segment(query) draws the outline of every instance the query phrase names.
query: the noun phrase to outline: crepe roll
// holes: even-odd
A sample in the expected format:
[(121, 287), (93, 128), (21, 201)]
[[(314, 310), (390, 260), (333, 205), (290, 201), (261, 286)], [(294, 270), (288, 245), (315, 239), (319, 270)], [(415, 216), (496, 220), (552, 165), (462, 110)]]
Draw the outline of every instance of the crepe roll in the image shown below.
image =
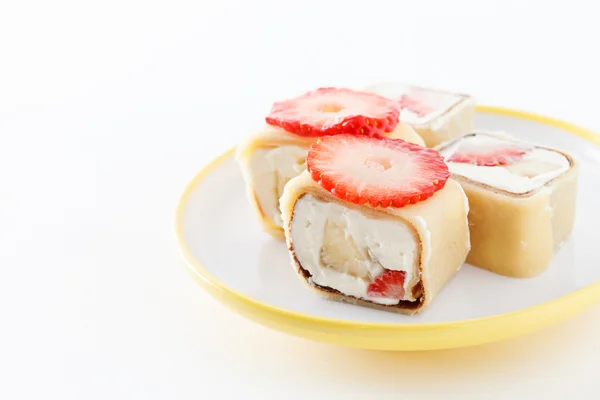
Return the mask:
[(320, 138), (310, 149), (307, 158), (307, 169), (287, 183), (280, 204), (286, 241), (293, 267), (300, 279), (324, 298), (392, 312), (414, 314), (427, 308), (464, 262), (470, 247), (467, 219), (468, 205), (466, 196), (460, 185), (449, 177), (449, 171), (441, 156), (434, 150), (399, 140), (350, 135), (338, 135)]
[(474, 127), (475, 105), (475, 99), (471, 96), (466, 94), (454, 93), (400, 83), (390, 82), (383, 82), (368, 87), (364, 90), (378, 94), (396, 101), (401, 109), (400, 114), (400, 120), (414, 128), (417, 133), (424, 139), (426, 146), (434, 147), (443, 142), (460, 137), (472, 131)]
[(470, 205), (469, 222), (472, 248), (467, 259), (468, 263), (501, 275), (519, 278), (535, 277), (546, 270), (556, 251), (572, 231), (575, 216), (578, 180), (578, 164), (572, 155), (560, 150), (520, 141), (503, 132), (474, 132), (454, 141), (440, 145), (439, 151), (445, 158), (453, 178), (460, 183), (467, 195)]

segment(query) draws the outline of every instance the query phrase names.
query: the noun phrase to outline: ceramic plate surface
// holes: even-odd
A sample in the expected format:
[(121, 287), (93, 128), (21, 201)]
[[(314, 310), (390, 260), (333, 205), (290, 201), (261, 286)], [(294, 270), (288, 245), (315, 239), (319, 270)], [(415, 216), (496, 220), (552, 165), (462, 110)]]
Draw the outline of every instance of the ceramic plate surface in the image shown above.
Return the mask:
[(504, 130), (519, 138), (571, 152), (581, 163), (576, 222), (572, 235), (559, 250), (546, 272), (532, 279), (505, 278), (466, 264), (443, 289), (427, 310), (415, 316), (405, 316), (326, 300), (319, 297), (295, 275), (284, 243), (274, 239), (262, 231), (253, 210), (246, 199), (242, 176), (231, 150), (214, 160), (192, 180), (181, 199), (176, 216), (176, 232), (182, 257), (191, 274), (216, 298), (234, 310), (259, 323), (293, 335), (334, 344), (373, 349), (404, 350), (423, 350), (475, 345), (510, 338), (537, 330), (566, 318), (600, 299), (600, 255), (597, 228), (600, 224), (600, 135), (558, 120), (517, 111), (488, 107), (478, 107), (476, 129)]

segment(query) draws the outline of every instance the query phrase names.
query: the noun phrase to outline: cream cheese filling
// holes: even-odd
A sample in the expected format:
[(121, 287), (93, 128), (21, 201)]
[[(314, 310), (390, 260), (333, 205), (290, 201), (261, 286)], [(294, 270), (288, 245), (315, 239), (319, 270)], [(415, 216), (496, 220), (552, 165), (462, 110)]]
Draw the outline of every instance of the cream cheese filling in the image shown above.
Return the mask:
[[(440, 154), (444, 157), (451, 172), (477, 182), (515, 194), (523, 194), (540, 188), (553, 179), (570, 169), (570, 163), (567, 157), (560, 152), (549, 149), (537, 147), (517, 141), (510, 136), (500, 132), (496, 133), (489, 133), (480, 133), (466, 136), (441, 149)], [(520, 159), (506, 165), (490, 166), (481, 166), (473, 164), (448, 161), (454, 153), (461, 151), (461, 147), (466, 146), (472, 147), (477, 146), (485, 146), (485, 148), (501, 148), (507, 144), (518, 144), (529, 150)]]
[(299, 175), (305, 168), (305, 160), (308, 149), (307, 147), (292, 145), (282, 145), (277, 147), (263, 148), (259, 148), (252, 152), (249, 159), (250, 183), (260, 207), (265, 216), (280, 228), (283, 224), (279, 204), (279, 200), (283, 192), (284, 187), (290, 179)]
[(296, 257), (301, 266), (311, 274), (311, 280), (316, 284), (338, 290), (344, 294), (386, 305), (398, 304), (398, 299), (374, 297), (368, 295), (367, 290), (373, 279), (386, 270), (405, 271), (405, 300), (414, 301), (412, 293), (413, 286), (418, 282), (418, 242), (410, 228), (397, 219), (377, 218), (366, 215), (334, 202), (326, 202), (306, 193), (296, 201), (290, 228), (293, 245)]

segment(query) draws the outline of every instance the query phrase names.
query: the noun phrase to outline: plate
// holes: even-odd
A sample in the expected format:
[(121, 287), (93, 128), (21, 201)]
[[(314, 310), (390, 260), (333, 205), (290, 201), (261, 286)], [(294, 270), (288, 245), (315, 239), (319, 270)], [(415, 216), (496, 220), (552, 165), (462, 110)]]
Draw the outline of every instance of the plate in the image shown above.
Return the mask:
[(506, 339), (533, 332), (565, 319), (600, 299), (600, 253), (597, 249), (597, 228), (600, 224), (600, 135), (559, 120), (514, 110), (480, 106), (476, 115), (476, 129), (505, 130), (520, 138), (569, 151), (580, 160), (581, 167), (576, 220), (572, 234), (557, 253), (548, 269), (540, 276), (530, 279), (506, 278), (465, 264), (443, 289), (428, 309), (416, 316), (406, 316), (325, 300), (315, 294), (295, 275), (284, 243), (273, 239), (261, 230), (256, 216), (246, 199), (242, 176), (231, 149), (214, 160), (193, 179), (184, 192), (177, 210), (175, 226), (180, 253), (188, 270), (204, 289), (231, 309), (265, 326), (296, 336), (337, 345), (384, 350), (429, 350), (477, 345)]

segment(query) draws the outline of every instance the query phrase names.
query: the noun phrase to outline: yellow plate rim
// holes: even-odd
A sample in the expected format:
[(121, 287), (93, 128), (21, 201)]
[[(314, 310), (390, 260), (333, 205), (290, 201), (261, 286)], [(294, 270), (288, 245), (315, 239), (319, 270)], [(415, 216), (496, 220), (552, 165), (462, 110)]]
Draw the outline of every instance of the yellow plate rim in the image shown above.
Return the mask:
[[(208, 163), (187, 185), (176, 208), (175, 223), (175, 233), (180, 255), (188, 271), (207, 292), (233, 310), (257, 322), (283, 332), (306, 338), (335, 344), (372, 349), (411, 350), (440, 349), (476, 345), (506, 339), (535, 331), (553, 323), (563, 320), (600, 300), (600, 280), (561, 297), (539, 304), (514, 311), (490, 316), (455, 321), (420, 323), (382, 323), (362, 322), (322, 317), (281, 308), (256, 299), (229, 287), (215, 277), (194, 258), (184, 239), (184, 214), (191, 194), (197, 186), (212, 170), (234, 154), (235, 147), (226, 151)], [(528, 112), (501, 107), (478, 105), (476, 110), (481, 113), (490, 113), (520, 118), (555, 127), (600, 145), (600, 134), (561, 120)]]

